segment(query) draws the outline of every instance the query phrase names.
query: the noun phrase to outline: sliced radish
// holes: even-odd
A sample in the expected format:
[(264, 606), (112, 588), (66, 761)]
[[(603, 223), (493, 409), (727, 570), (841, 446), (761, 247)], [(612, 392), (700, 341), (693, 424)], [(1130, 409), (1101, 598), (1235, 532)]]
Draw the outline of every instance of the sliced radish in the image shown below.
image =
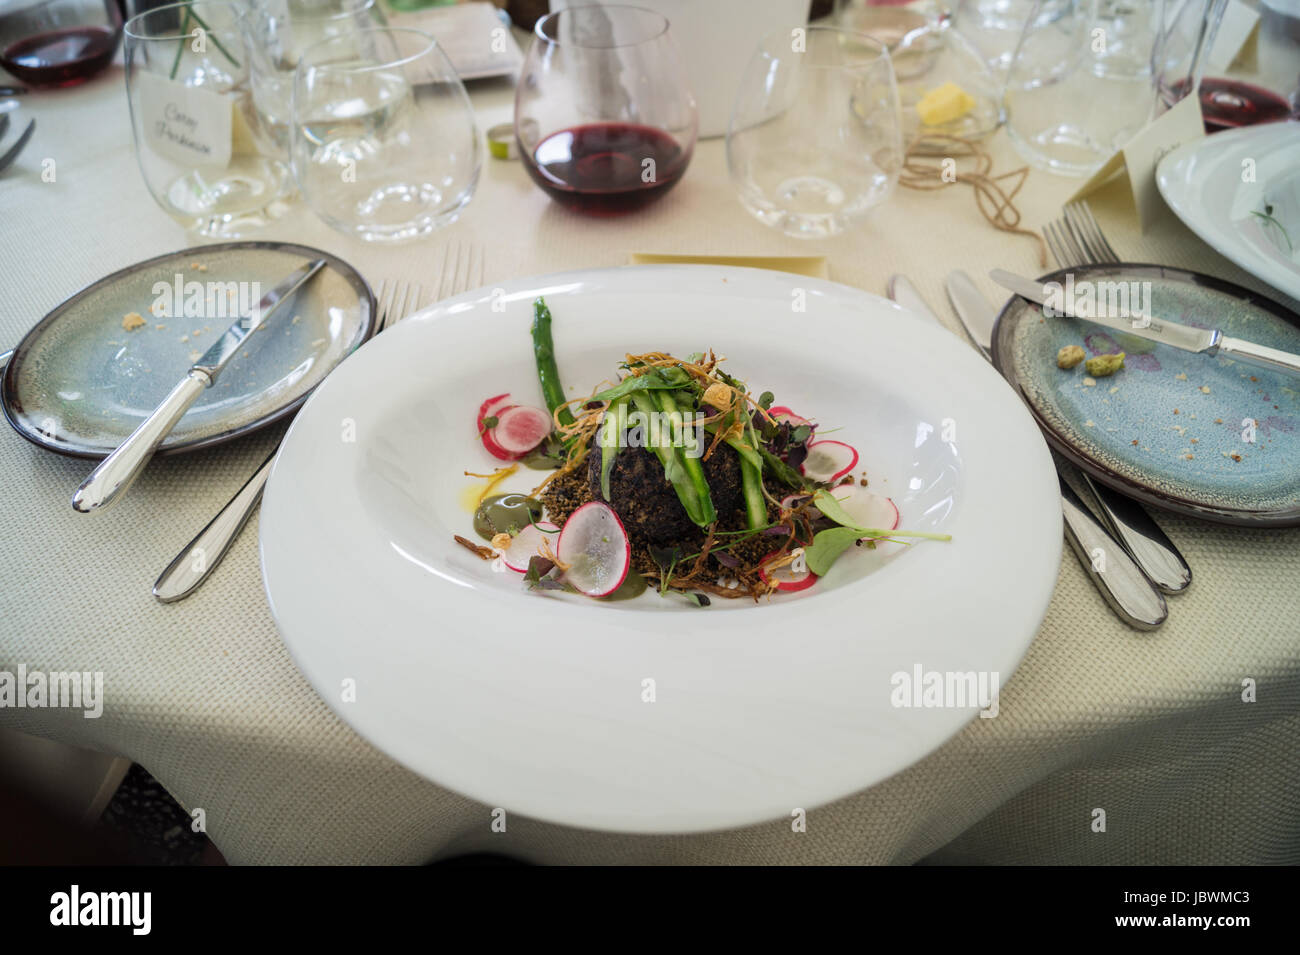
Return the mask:
[(801, 466), (803, 475), (813, 480), (826, 483), (834, 482), (848, 473), (856, 466), (859, 459), (857, 451), (851, 446), (842, 442), (831, 440), (813, 441), (807, 445), (808, 453)]
[(550, 539), (554, 548), (555, 532), (559, 530), (558, 526), (552, 523), (543, 521), (534, 524), (530, 524), (513, 537), (510, 545), (503, 553), (503, 562), (509, 569), (521, 573), (526, 573), (530, 559), (534, 556), (539, 556), (541, 543), (545, 539)]
[[(805, 565), (801, 571), (792, 570), (792, 564), (787, 564), (769, 572), (760, 565), (759, 572), (761, 577), (766, 581), (775, 581), (779, 591), (791, 592), (803, 590), (811, 586), (816, 582), (817, 578)], [(764, 561), (780, 552), (774, 552), (765, 556)]]
[(898, 527), (900, 519), (898, 509), (891, 499), (875, 493), (856, 485), (843, 485), (829, 491), (845, 512), (858, 526), (893, 530)]
[(602, 502), (589, 502), (574, 511), (565, 523), (559, 537), (556, 553), (561, 563), (565, 565), (564, 578), (581, 592), (591, 597), (602, 597), (614, 592), (624, 583), (630, 563), (630, 544), (621, 520), (611, 508)]
[(552, 416), (543, 409), (526, 406), (511, 406), (497, 415), (498, 423), (489, 433), (494, 441), (505, 453), (518, 457), (526, 454), (535, 448), (552, 432)]
[(784, 510), (792, 510), (797, 506), (796, 502), (809, 498), (810, 494), (801, 492), (797, 492), (788, 495), (781, 500), (780, 507)]
[(480, 406), (476, 420), (479, 431), (483, 430), (483, 424), (484, 420), (509, 406), (511, 397), (509, 392), (486, 399)]
[(485, 428), (484, 422), (490, 417), (495, 417), (514, 406), (510, 404), (510, 395), (506, 393), (487, 399), (481, 404), (476, 419), (476, 429), (485, 448), (495, 457), (502, 460), (515, 460), (517, 456), (509, 453), (503, 449), (493, 436), (492, 429)]
[(783, 406), (774, 406), (768, 410), (769, 415), (779, 423), (784, 422), (789, 422), (793, 428), (805, 425), (815, 429), (815, 423), (793, 412), (790, 408)]

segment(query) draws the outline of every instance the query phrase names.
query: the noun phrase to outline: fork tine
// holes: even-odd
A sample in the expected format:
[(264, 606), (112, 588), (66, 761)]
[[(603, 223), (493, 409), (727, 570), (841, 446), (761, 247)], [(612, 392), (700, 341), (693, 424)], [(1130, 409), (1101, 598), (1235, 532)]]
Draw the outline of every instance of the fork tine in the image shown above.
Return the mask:
[(1059, 268), (1068, 268), (1071, 264), (1064, 245), (1058, 237), (1055, 222), (1048, 222), (1044, 227), (1044, 234), (1049, 249)]
[(377, 308), (375, 320), (375, 335), (383, 331), (391, 304), (394, 289), (392, 281), (379, 280), (376, 297), (377, 303)]
[(1066, 207), (1066, 215), (1070, 215), (1072, 206), (1076, 216), (1093, 237), (1093, 243), (1099, 254), (1099, 261), (1118, 263), (1121, 259), (1110, 245), (1086, 200), (1082, 200)]
[(405, 319), (418, 310), (423, 293), (421, 285), (417, 283), (410, 283), (407, 299), (404, 304), (403, 309), (397, 321)]
[(439, 282), (439, 300), (450, 297), (456, 281), (455, 272), (458, 266), (460, 255), (460, 248), (459, 243), (449, 243), (445, 251), (443, 267)]

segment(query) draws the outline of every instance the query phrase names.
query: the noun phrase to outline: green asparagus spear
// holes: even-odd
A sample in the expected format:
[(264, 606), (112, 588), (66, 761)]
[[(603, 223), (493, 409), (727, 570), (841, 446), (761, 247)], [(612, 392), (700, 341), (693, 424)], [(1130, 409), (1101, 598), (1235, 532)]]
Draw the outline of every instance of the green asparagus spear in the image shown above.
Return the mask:
[(626, 426), (628, 398), (623, 397), (614, 400), (607, 409), (600, 431), (600, 442), (601, 454), (600, 477), (602, 497), (608, 501), (611, 497), (609, 481), (613, 464), (621, 445)]
[[(535, 355), (540, 385), (548, 410), (554, 415), (556, 411), (565, 401), (555, 356), (551, 327), (551, 314), (543, 299), (539, 297), (534, 303), (534, 317), (532, 328)], [(574, 422), (573, 416), (566, 407), (557, 415), (560, 425), (568, 425)]]
[[(707, 522), (702, 521), (702, 510), (695, 486), (686, 474), (685, 469), (674, 448), (662, 441), (650, 441), (649, 445), (663, 466), (666, 478), (672, 485), (689, 518), (699, 526), (707, 526)], [(661, 410), (650, 392), (633, 392), (630, 397), (637, 409), (651, 419)]]
[[(691, 518), (701, 526), (707, 526), (716, 520), (716, 511), (711, 499), (710, 489), (704, 474), (700, 458), (686, 454), (684, 447), (679, 446), (671, 449), (683, 464), (686, 475), (694, 487), (700, 506), (700, 516)], [(679, 429), (686, 427), (673, 394), (667, 391), (659, 391), (653, 397), (659, 404), (664, 413), (677, 422)]]

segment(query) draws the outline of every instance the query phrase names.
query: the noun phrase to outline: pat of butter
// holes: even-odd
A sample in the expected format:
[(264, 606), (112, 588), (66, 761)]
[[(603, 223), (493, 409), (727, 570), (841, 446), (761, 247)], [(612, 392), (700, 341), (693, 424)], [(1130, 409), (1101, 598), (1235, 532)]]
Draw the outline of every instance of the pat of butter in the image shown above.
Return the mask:
[(959, 118), (975, 107), (975, 101), (965, 90), (950, 81), (927, 92), (917, 104), (916, 109), (923, 123), (929, 126), (937, 126)]

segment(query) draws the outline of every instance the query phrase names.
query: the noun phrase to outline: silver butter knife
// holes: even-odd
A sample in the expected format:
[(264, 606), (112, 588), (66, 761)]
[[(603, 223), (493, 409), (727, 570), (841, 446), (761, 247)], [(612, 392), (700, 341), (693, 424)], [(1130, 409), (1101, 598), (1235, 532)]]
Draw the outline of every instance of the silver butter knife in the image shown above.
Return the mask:
[[(1095, 483), (1088, 475), (1058, 456), (1058, 470), (1083, 501), (1092, 504), (1110, 533), (1120, 542), (1150, 580), (1165, 593), (1177, 594), (1189, 587), (1192, 577), (1190, 567), (1174, 544), (1141, 505), (1116, 491)], [(966, 273), (953, 270), (946, 278), (945, 286), (951, 303), (970, 336), (991, 361), (991, 340), (998, 313)]]
[[(1152, 630), (1164, 623), (1168, 613), (1165, 601), (1115, 540), (1078, 499), (1070, 487), (1061, 479), (1062, 510), (1066, 538), (1105, 601), (1128, 625), (1141, 630)], [(889, 279), (887, 290), (889, 297), (899, 304), (941, 325), (939, 319), (910, 281), (903, 275), (894, 275)]]
[(128, 437), (123, 444), (106, 457), (77, 489), (72, 499), (74, 510), (86, 513), (105, 507), (125, 491), (143, 469), (157, 448), (205, 388), (210, 387), (253, 331), (265, 323), (281, 304), (318, 273), (326, 264), (324, 258), (307, 264), (294, 272), (262, 298), (257, 308), (233, 323), (192, 367), (161, 403)]
[(1066, 300), (1067, 296), (1058, 294), (1040, 282), (996, 268), (988, 274), (993, 281), (1022, 297), (1069, 317), (1098, 324), (1128, 334), (1190, 352), (1224, 356), (1270, 370), (1300, 375), (1300, 355), (1226, 335), (1217, 329), (1200, 329), (1151, 316), (1138, 318), (1101, 315), (1077, 315)]

